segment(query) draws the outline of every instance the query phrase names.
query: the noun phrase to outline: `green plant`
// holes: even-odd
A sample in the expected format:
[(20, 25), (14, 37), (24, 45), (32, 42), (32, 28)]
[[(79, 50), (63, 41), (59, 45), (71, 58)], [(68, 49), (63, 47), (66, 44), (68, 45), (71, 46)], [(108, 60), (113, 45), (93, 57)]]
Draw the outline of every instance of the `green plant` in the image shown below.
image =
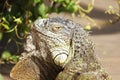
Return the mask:
[(11, 54), (9, 51), (4, 51), (1, 56), (1, 59), (5, 61), (17, 62), (19, 57), (20, 56), (12, 55)]
[(0, 75), (0, 80), (3, 80), (1, 73)]
[[(7, 0), (4, 0), (0, 1), (0, 32), (0, 41), (2, 41), (4, 37), (4, 35), (7, 35), (8, 38), (7, 43), (8, 44), (13, 41), (17, 44), (15, 45), (21, 45), (24, 43), (21, 43), (18, 41), (24, 39), (29, 32), (31, 26), (33, 21), (39, 17), (43, 18), (47, 17), (47, 14), (54, 12), (58, 13), (63, 11), (68, 12), (74, 14), (79, 13), (81, 16), (81, 13), (88, 13), (92, 10), (93, 6), (92, 5), (94, 4), (89, 4), (87, 10), (83, 9), (79, 4), (80, 3), (79, 0), (56, 0), (46, 1), (51, 5), (46, 5), (46, 4), (45, 0), (11, 0), (13, 1)], [(16, 57), (11, 55), (11, 53), (9, 52), (4, 51), (1, 56), (2, 59), (6, 59), (8, 61), (12, 59), (14, 60), (12, 61), (16, 61)]]
[(105, 11), (106, 14), (111, 15), (115, 15), (115, 19), (109, 19), (109, 22), (112, 24), (117, 23), (120, 19), (120, 0), (118, 0), (116, 1), (118, 5), (118, 9), (116, 9), (111, 5), (108, 6), (108, 10)]

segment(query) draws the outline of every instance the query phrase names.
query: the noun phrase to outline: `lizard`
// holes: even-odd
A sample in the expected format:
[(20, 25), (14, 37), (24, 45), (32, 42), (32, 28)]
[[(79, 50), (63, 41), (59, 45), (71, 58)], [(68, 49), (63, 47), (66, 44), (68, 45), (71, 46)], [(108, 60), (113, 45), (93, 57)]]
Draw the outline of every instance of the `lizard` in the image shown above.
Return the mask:
[(112, 80), (108, 73), (105, 70), (98, 61), (98, 60), (95, 54), (95, 49), (93, 41), (91, 40), (89, 36), (89, 32), (87, 32), (82, 28), (80, 24), (76, 24), (74, 29), (73, 32), (73, 36), (72, 41), (74, 45), (73, 44), (73, 49), (74, 55), (72, 59), (68, 62), (64, 68), (64, 70), (59, 73), (56, 79), (57, 80)]
[(35, 21), (30, 33), (27, 37), (26, 40), (25, 49), (19, 62), (14, 66), (10, 74), (11, 78), (15, 80), (110, 80), (108, 75), (101, 66), (97, 60), (94, 53), (94, 47), (93, 43), (89, 38), (89, 33), (85, 31), (81, 25), (73, 22), (73, 21), (66, 19), (67, 20), (57, 17), (54, 18), (38, 19)]

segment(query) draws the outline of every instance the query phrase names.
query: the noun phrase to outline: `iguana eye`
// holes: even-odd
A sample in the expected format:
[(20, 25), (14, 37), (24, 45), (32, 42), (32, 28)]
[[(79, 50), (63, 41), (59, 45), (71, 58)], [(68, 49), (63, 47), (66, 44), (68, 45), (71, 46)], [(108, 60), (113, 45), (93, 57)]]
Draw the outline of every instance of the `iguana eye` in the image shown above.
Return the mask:
[(60, 26), (54, 26), (53, 28), (52, 26), (52, 31), (56, 33), (57, 32), (61, 31), (62, 27)]

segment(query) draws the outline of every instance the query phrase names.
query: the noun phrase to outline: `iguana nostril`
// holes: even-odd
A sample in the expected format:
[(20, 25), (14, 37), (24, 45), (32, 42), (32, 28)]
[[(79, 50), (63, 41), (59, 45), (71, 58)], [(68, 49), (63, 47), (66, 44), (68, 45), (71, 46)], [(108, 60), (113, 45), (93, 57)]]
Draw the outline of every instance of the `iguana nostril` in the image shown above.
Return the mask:
[(59, 54), (54, 57), (54, 61), (56, 65), (62, 66), (65, 62), (67, 60), (68, 56), (66, 53), (61, 53)]

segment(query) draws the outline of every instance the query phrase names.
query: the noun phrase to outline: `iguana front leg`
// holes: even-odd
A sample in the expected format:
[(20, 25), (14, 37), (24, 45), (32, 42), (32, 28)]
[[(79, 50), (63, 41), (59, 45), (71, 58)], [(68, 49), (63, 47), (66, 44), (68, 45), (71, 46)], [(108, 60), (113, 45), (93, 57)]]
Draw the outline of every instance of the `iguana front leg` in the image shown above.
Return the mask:
[(21, 54), (24, 56), (21, 57), (19, 61), (13, 68), (10, 74), (10, 77), (15, 80), (40, 80), (40, 75), (39, 77), (40, 71), (40, 70), (37, 64), (35, 63), (38, 62), (37, 59), (35, 61), (34, 55), (39, 53), (36, 49), (34, 44), (33, 43), (33, 37), (30, 35), (28, 35), (26, 39), (25, 51)]
[[(59, 73), (56, 79), (57, 80), (111, 80), (111, 78), (107, 73), (106, 71), (105, 73), (105, 70), (101, 68), (99, 64), (92, 64), (91, 66), (95, 66), (93, 67), (91, 67), (91, 71), (89, 70), (88, 69), (87, 65), (82, 62), (82, 60), (78, 60), (80, 61), (76, 61), (75, 63), (72, 63), (72, 60), (64, 69), (64, 70)], [(90, 64), (89, 66), (90, 67)], [(96, 68), (98, 69), (95, 69)]]
[(10, 74), (11, 78), (15, 80), (41, 80), (39, 74), (40, 76), (40, 70), (37, 64), (35, 63), (33, 58), (31, 57), (21, 60), (15, 65)]

